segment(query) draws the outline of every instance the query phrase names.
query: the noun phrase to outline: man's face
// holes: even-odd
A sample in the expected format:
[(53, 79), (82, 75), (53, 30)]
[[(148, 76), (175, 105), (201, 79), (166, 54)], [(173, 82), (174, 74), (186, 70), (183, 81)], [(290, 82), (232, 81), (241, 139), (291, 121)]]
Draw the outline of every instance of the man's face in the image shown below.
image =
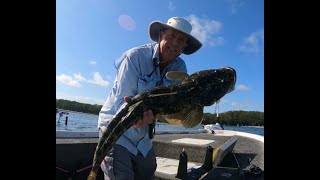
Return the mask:
[(186, 36), (186, 35), (179, 31), (170, 28), (160, 32), (160, 51), (161, 61), (165, 61), (170, 60), (180, 55), (184, 49), (187, 45), (187, 41), (188, 39)]

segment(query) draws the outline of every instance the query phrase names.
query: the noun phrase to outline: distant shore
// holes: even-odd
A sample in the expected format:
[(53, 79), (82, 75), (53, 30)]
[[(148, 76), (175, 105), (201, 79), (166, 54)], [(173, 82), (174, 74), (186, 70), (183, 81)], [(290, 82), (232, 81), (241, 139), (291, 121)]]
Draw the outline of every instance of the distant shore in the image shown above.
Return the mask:
[(260, 128), (264, 128), (264, 126), (241, 126), (244, 127), (249, 127)]

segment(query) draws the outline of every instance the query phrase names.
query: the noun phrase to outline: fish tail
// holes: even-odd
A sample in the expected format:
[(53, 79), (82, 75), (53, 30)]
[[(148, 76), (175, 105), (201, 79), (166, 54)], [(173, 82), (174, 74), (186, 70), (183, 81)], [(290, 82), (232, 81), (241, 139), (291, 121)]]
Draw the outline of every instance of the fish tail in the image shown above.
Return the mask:
[(96, 180), (97, 173), (97, 169), (96, 168), (92, 168), (87, 178), (87, 180)]

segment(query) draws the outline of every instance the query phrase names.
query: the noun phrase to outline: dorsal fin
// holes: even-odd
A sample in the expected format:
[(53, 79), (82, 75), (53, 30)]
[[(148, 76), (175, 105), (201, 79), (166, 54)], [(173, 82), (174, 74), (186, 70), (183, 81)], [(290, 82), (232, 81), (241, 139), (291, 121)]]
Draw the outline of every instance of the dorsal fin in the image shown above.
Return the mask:
[(170, 71), (166, 73), (166, 78), (170, 80), (184, 80), (190, 76), (186, 73), (181, 71)]
[(169, 92), (171, 93), (166, 93), (154, 94), (150, 94), (149, 97), (153, 97), (162, 96), (168, 96), (177, 94), (177, 92)]

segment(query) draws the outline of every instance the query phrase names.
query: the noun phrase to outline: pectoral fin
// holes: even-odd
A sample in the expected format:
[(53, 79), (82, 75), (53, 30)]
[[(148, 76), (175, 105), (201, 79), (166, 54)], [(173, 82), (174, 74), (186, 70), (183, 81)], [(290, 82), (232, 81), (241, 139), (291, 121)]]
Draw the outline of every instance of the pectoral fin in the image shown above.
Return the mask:
[(202, 122), (203, 116), (203, 106), (195, 106), (197, 107), (192, 106), (194, 107), (184, 109), (180, 112), (172, 114), (168, 114), (164, 115), (161, 116), (161, 120), (165, 121), (170, 124), (175, 125), (181, 125), (187, 128), (191, 128), (194, 127)]
[(139, 104), (140, 106), (140, 103), (143, 101), (140, 101), (136, 102), (136, 103), (131, 105), (128, 109), (128, 112), (126, 116), (127, 118)]
[(181, 71), (170, 71), (166, 73), (166, 78), (170, 80), (184, 80), (190, 76), (186, 73)]

